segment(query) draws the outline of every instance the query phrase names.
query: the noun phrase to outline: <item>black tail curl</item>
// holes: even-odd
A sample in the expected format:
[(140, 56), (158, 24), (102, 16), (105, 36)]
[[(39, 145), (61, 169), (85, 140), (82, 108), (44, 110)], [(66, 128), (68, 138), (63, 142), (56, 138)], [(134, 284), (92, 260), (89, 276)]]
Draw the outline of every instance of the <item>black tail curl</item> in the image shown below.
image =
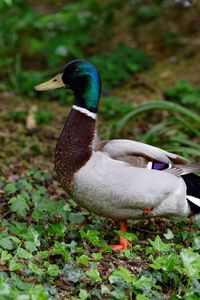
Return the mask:
[[(200, 202), (200, 178), (198, 175), (191, 173), (192, 174), (182, 175), (183, 180), (184, 180), (187, 187), (187, 196), (191, 196), (199, 199), (199, 204)], [(199, 206), (191, 201), (187, 198), (188, 203), (192, 213), (197, 214), (199, 214), (200, 212), (200, 206)]]

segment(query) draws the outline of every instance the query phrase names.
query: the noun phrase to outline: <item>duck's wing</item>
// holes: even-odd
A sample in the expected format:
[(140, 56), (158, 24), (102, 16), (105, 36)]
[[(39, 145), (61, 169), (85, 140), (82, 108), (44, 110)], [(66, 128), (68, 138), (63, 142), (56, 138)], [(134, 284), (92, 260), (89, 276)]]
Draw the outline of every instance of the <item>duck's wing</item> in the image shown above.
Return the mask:
[(151, 161), (167, 163), (187, 164), (189, 161), (186, 159), (182, 157), (177, 155), (161, 149), (150, 145), (135, 141), (122, 139), (117, 139), (119, 140), (113, 140), (106, 142), (101, 142), (104, 143), (101, 148), (103, 152), (105, 152), (111, 157), (115, 159), (116, 158), (123, 156), (129, 156), (140, 157), (145, 158), (147, 162)]
[(200, 164), (191, 162), (183, 157), (150, 145), (135, 141), (119, 139), (120, 140), (114, 140), (102, 142), (100, 145), (100, 150), (105, 153), (109, 156), (114, 159), (119, 160), (126, 162), (132, 166), (166, 171), (178, 176), (190, 173), (200, 171)]

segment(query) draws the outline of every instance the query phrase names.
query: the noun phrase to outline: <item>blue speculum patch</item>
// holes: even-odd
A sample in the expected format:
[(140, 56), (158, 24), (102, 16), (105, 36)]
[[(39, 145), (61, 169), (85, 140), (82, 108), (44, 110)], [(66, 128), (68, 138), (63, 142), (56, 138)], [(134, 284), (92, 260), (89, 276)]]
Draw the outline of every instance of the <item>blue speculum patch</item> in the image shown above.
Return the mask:
[(169, 166), (169, 164), (160, 162), (154, 162), (156, 163), (152, 163), (152, 169), (159, 170), (164, 170), (168, 168)]

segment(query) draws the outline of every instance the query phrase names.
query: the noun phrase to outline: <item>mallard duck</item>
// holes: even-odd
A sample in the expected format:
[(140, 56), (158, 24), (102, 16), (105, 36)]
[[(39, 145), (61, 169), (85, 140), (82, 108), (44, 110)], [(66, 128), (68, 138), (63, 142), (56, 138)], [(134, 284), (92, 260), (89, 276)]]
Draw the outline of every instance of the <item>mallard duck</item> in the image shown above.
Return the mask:
[[(200, 177), (192, 173), (200, 171), (200, 164), (191, 162), (180, 156), (150, 145), (135, 141), (122, 139), (100, 141), (97, 131), (97, 119), (99, 103), (101, 92), (101, 81), (99, 73), (94, 65), (84, 60), (74, 60), (65, 65), (59, 74), (50, 80), (36, 86), (35, 90), (40, 91), (65, 87), (73, 91), (74, 95), (74, 104), (67, 118), (63, 129), (58, 140), (55, 153), (55, 167), (60, 181), (63, 187), (77, 202), (80, 206), (98, 215), (120, 221), (120, 230), (126, 233), (127, 219), (136, 219), (150, 217), (163, 217), (188, 216), (193, 213), (200, 213)], [(118, 245), (110, 245), (113, 250), (126, 249), (131, 244), (124, 238), (120, 238)]]

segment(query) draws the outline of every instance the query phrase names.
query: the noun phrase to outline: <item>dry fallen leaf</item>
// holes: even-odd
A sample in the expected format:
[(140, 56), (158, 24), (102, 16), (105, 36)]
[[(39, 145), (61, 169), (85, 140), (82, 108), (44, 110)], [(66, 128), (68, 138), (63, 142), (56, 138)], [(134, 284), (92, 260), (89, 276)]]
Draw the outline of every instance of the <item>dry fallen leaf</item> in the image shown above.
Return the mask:
[(37, 107), (36, 106), (32, 106), (29, 111), (26, 119), (26, 128), (29, 133), (31, 133), (35, 132), (35, 130), (37, 129), (36, 118), (35, 120), (35, 115), (34, 115), (37, 110)]

